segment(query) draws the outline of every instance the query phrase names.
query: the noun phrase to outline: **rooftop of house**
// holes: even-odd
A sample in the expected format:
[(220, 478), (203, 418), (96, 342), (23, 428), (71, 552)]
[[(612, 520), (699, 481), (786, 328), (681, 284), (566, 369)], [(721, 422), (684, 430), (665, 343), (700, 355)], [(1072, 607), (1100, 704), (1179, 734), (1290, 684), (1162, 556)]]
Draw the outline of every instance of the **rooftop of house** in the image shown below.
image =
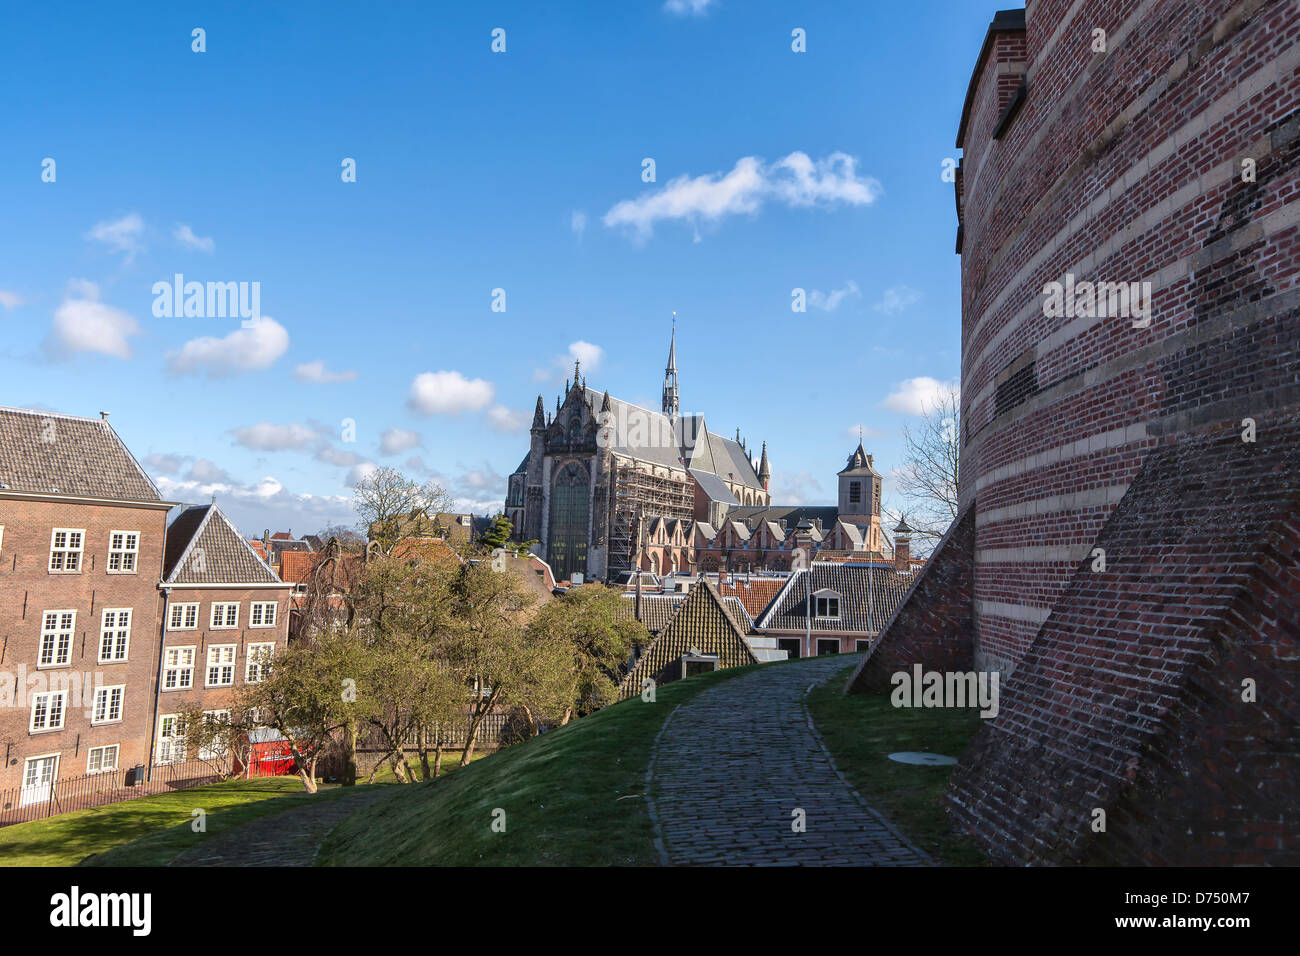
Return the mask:
[(838, 597), (838, 617), (816, 617), (816, 606), (811, 607), (813, 629), (819, 631), (877, 632), (883, 628), (913, 583), (915, 572), (899, 573), (891, 562), (835, 563), (814, 561), (808, 569), (793, 572), (783, 588), (757, 622), (758, 629), (803, 629), (809, 624), (809, 597)]
[(31, 409), (0, 407), (0, 490), (156, 503), (162, 503), (161, 493), (109, 424), (106, 418), (87, 418)]
[(277, 584), (282, 582), (215, 504), (183, 506), (173, 517), (166, 530), (164, 550), (163, 583), (167, 585), (231, 584)]

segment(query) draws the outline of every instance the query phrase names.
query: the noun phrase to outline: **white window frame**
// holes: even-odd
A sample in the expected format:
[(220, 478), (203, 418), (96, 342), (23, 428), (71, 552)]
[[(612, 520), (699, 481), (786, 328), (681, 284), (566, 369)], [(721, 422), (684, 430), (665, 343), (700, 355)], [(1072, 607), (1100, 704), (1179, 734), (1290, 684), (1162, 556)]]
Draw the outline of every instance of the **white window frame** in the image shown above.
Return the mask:
[[(67, 689), (32, 694), (32, 705), (29, 717), (29, 734), (41, 733), (62, 730), (66, 723), (68, 696), (69, 693)], [(58, 725), (53, 724), (50, 717), (51, 713), (55, 708), (51, 706), (54, 700), (58, 700)], [(38, 727), (36, 723), (37, 712), (44, 703), (44, 722)]]
[[(106, 685), (95, 688), (91, 716), (91, 724), (96, 726), (104, 724), (118, 723), (123, 721), (125, 685)], [(116, 707), (116, 716), (112, 715), (114, 703)], [(102, 703), (104, 714), (100, 716)]]
[[(98, 663), (103, 664), (127, 662), (129, 653), (131, 624), (134, 609), (126, 608), (105, 608), (102, 613), (98, 657)], [(105, 638), (110, 640), (108, 656), (105, 656)], [(125, 614), (125, 624), (121, 621)], [(111, 615), (116, 620), (109, 620)]]
[(276, 645), (273, 641), (266, 643), (249, 643), (246, 647), (246, 662), (245, 683), (250, 684), (259, 682), (265, 678), (265, 665), (273, 659)]
[[(169, 604), (168, 631), (197, 630), (198, 611), (200, 606), (199, 602), (180, 602)], [(174, 621), (179, 617), (181, 623), (175, 625)]]
[[(272, 628), (276, 625), (278, 610), (278, 601), (268, 602), (250, 602), (249, 628)], [(269, 608), (270, 621), (266, 621), (267, 613), (266, 608)]]
[[(106, 574), (136, 574), (138, 569), (139, 543), (140, 536), (138, 531), (120, 530), (109, 530), (109, 546), (106, 567)], [(115, 547), (114, 539), (117, 535), (122, 535), (122, 543), (121, 547)], [(119, 557), (119, 567), (113, 567), (115, 557)]]
[[(58, 777), (61, 761), (61, 754), (57, 752), (48, 754), (36, 755), (25, 759), (23, 768), (22, 783), (20, 793), (19, 806), (26, 806), (34, 804), (48, 802), (53, 793)], [(43, 763), (51, 760), (53, 768), (48, 783), (28, 784), (29, 769), (33, 763)]]
[[(186, 756), (185, 732), (183, 714), (165, 714), (159, 716), (158, 744), (154, 762), (157, 765), (184, 761)], [(171, 724), (171, 733), (166, 733), (169, 720)]]
[[(41, 634), (37, 654), (37, 668), (41, 669), (70, 666), (71, 646), (75, 637), (77, 611), (73, 609), (43, 610), (41, 620)], [(45, 662), (47, 638), (52, 638), (52, 660)], [(56, 615), (56, 626), (52, 628), (47, 624), (51, 615)], [(66, 646), (59, 638), (66, 634)], [(64, 616), (68, 617), (67, 628), (63, 624)]]
[[(163, 691), (191, 690), (194, 686), (194, 672), (196, 649), (195, 645), (183, 645), (164, 647)], [(168, 686), (168, 678), (171, 673), (178, 674), (178, 679), (174, 686)], [(172, 652), (176, 652), (175, 663), (169, 665), (168, 656)], [(182, 674), (188, 679), (182, 684), (178, 680)], [(186, 664), (187, 655), (183, 652), (188, 652), (188, 661)]]
[[(842, 602), (842, 595), (834, 592), (827, 591), (813, 594), (815, 602), (814, 611), (814, 618), (821, 620), (841, 620)], [(822, 613), (822, 605), (825, 601), (826, 613)], [(834, 613), (831, 612), (833, 602)]]
[[(53, 528), (51, 534), (51, 540), (49, 562), (47, 568), (50, 574), (81, 574), (82, 564), (85, 541), (85, 529), (61, 528)], [(56, 548), (59, 534), (67, 536), (62, 547)], [(59, 567), (55, 567), (55, 554), (60, 556)], [(75, 535), (76, 547), (72, 547), (73, 535)], [(69, 567), (70, 561), (77, 566)]]
[[(236, 655), (238, 646), (234, 644), (214, 644), (208, 646), (207, 661), (205, 672), (205, 687), (228, 687), (234, 685)], [(229, 670), (229, 680), (217, 681), (212, 680), (214, 670)]]
[[(240, 602), (213, 602), (210, 611), (210, 628), (215, 630), (224, 629), (238, 629)], [(235, 609), (232, 623), (218, 623), (217, 619), (219, 611), (231, 607)], [(228, 621), (232, 618), (227, 610), (222, 616), (222, 621)]]
[[(230, 713), (229, 709), (220, 710), (204, 711), (203, 718), (205, 722), (215, 723), (219, 719), (224, 717), (228, 724), (230, 717)], [(200, 748), (198, 755), (198, 759), (208, 760), (217, 759), (225, 755), (224, 743), (223, 749), (219, 751), (204, 747)]]
[[(111, 772), (117, 770), (120, 757), (120, 744), (115, 744), (97, 746), (89, 748), (87, 759), (87, 774), (94, 774)], [(110, 751), (112, 752), (111, 765), (105, 765), (105, 755)], [(97, 766), (95, 759), (98, 753), (99, 761)]]

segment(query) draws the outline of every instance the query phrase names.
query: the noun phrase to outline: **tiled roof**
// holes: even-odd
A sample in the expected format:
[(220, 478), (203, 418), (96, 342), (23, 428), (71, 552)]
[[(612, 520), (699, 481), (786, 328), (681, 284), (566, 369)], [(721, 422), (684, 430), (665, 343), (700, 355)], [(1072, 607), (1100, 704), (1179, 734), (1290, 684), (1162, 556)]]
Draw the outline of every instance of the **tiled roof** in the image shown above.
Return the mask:
[(0, 490), (7, 490), (124, 500), (157, 502), (162, 500), (159, 491), (106, 421), (27, 409), (0, 407)]
[(724, 668), (756, 663), (757, 659), (745, 639), (743, 625), (739, 624), (711, 582), (701, 579), (680, 603), (667, 626), (646, 648), (635, 665), (620, 685), (620, 697), (630, 697), (640, 693), (647, 677), (661, 684), (676, 661), (691, 650), (719, 656), (719, 667)]
[(164, 561), (164, 583), (172, 585), (201, 584), (268, 584), (281, 582), (215, 504), (186, 507), (169, 525), (166, 533)]
[(839, 631), (878, 632), (890, 618), (912, 584), (913, 574), (899, 574), (891, 564), (823, 563), (814, 561), (809, 570), (794, 572), (785, 587), (757, 622), (759, 628), (801, 629), (806, 626), (808, 605), (809, 579), (814, 593), (827, 588), (841, 595), (839, 620), (813, 619), (813, 630), (822, 632)]
[[(652, 635), (657, 634), (667, 625), (680, 602), (687, 596), (681, 593), (672, 594), (643, 594), (641, 601), (641, 622)], [(623, 609), (628, 617), (635, 619), (635, 592), (627, 592), (622, 595), (625, 600), (625, 605)]]
[(762, 521), (774, 521), (783, 526), (788, 536), (805, 517), (827, 529), (833, 527), (838, 515), (838, 508), (834, 506), (743, 506), (729, 509), (727, 518), (742, 521), (752, 528)]
[(267, 558), (266, 551), (264, 543), (259, 539), (248, 539), (248, 544), (258, 555), (264, 562)]
[(303, 552), (285, 552), (281, 554), (280, 575), (282, 580), (296, 584), (305, 582), (315, 564), (322, 557), (319, 553), (301, 551)]
[(768, 607), (787, 582), (788, 578), (784, 576), (777, 578), (761, 577), (733, 578), (718, 585), (720, 593), (725, 597), (735, 597), (743, 604), (750, 618), (757, 620)]

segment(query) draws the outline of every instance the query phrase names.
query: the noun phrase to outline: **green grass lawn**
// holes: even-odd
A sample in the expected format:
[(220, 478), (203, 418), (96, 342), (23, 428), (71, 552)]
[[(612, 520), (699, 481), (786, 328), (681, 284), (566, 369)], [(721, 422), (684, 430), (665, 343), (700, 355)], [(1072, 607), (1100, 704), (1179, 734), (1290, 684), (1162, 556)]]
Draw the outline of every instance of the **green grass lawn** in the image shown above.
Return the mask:
[[(182, 791), (170, 792), (0, 828), (0, 866), (71, 866), (98, 854), (91, 864), (109, 861), (117, 865), (142, 865), (166, 861), (202, 836), (191, 831), (192, 811), (198, 807), (206, 811), (208, 835), (268, 813), (289, 809), (309, 798), (298, 778), (281, 777), (230, 781)], [(152, 841), (141, 856), (134, 855), (126, 846), (143, 838)], [(317, 798), (328, 799), (335, 788), (323, 789)]]
[[(654, 704), (633, 698), (475, 762), (444, 779), (402, 788), (341, 823), (326, 839), (317, 858), (322, 865), (652, 865), (658, 862), (644, 796), (645, 774), (654, 740), (671, 709), (704, 689), (766, 665), (750, 665), (673, 682), (658, 688)], [(493, 832), (491, 827), (497, 807), (505, 811), (505, 832)]]
[(924, 751), (959, 757), (982, 722), (976, 711), (939, 708), (895, 708), (887, 695), (843, 695), (843, 688), (852, 667), (813, 690), (806, 700), (814, 722), (837, 765), (871, 807), (881, 812), (936, 860), (954, 866), (989, 866), (988, 860), (965, 835), (953, 827), (940, 799), (954, 767), (908, 765), (889, 760), (888, 754), (903, 751)]

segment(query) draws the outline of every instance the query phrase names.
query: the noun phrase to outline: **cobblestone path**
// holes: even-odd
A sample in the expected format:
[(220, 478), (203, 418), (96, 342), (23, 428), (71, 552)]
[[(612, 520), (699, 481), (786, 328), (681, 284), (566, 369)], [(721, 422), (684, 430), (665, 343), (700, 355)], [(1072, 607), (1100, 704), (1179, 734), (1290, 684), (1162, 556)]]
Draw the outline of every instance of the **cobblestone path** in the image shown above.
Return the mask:
[[(932, 861), (866, 805), (837, 770), (811, 726), (802, 702), (807, 689), (843, 670), (852, 660), (830, 656), (764, 668), (719, 684), (680, 705), (669, 718), (657, 742), (649, 773), (651, 809), (667, 863), (702, 865), (929, 865)], [(794, 832), (792, 811), (800, 807), (805, 812), (806, 832)]]
[(328, 833), (347, 816), (362, 809), (380, 796), (392, 792), (390, 788), (361, 786), (352, 794), (262, 817), (232, 830), (214, 835), (174, 858), (169, 866), (311, 866), (318, 848)]

